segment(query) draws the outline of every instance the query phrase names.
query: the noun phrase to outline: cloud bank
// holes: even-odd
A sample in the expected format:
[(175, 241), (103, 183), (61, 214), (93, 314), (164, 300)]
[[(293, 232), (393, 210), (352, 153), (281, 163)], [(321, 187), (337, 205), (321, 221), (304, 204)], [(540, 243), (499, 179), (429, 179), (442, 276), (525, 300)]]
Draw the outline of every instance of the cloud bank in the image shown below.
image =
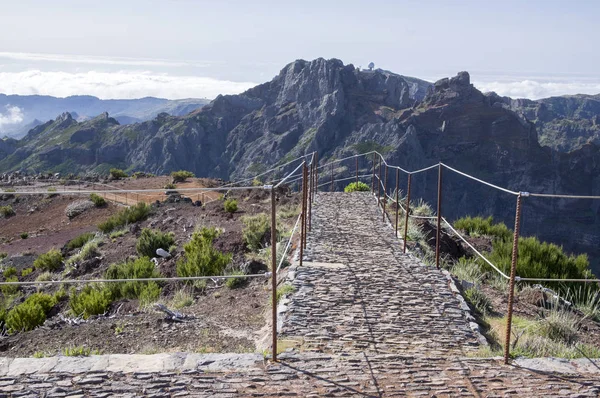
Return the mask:
[(521, 98), (538, 99), (554, 96), (580, 94), (600, 94), (600, 78), (595, 81), (543, 81), (531, 80), (509, 81), (496, 81), (480, 82), (474, 81), (474, 85), (480, 90), (484, 92), (493, 91), (502, 96), (508, 96), (514, 98)]
[(51, 54), (39, 53), (27, 53), (5, 52), (0, 52), (0, 58), (17, 61), (40, 62), (54, 62), (63, 63), (86, 64), (108, 65), (129, 66), (155, 66), (178, 67), (188, 66), (199, 67), (209, 67), (210, 63), (195, 61), (179, 61), (159, 59), (130, 58), (126, 57), (112, 57), (80, 55)]
[(19, 107), (15, 106), (8, 105), (5, 107), (6, 111), (4, 113), (0, 112), (0, 130), (4, 125), (17, 124), (23, 122), (23, 115), (22, 111)]
[(213, 98), (220, 94), (237, 94), (257, 85), (251, 82), (235, 82), (204, 77), (188, 76), (178, 76), (167, 74), (161, 74), (145, 71), (129, 71), (107, 72), (90, 71), (84, 72), (55, 72), (36, 70), (29, 70), (20, 72), (0, 72), (0, 93), (9, 94), (32, 95), (50, 95), (60, 97), (65, 97), (73, 95), (92, 95), (104, 99), (130, 99), (151, 96), (170, 99), (195, 98)]

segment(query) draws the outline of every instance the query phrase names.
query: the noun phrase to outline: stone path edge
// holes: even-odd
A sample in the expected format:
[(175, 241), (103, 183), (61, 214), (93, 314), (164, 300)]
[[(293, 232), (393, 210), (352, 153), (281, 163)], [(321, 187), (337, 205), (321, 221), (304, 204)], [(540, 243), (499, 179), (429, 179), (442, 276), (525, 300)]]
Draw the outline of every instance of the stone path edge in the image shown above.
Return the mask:
[(16, 358), (0, 357), (0, 377), (12, 377), (36, 373), (40, 374), (57, 373), (82, 374), (90, 372), (133, 373), (154, 373), (178, 371), (202, 371), (219, 372), (264, 370), (264, 359), (262, 354), (256, 353), (241, 354), (229, 353), (201, 354), (179, 352), (146, 355), (138, 354), (122, 354), (94, 355), (87, 357), (60, 357), (34, 358)]

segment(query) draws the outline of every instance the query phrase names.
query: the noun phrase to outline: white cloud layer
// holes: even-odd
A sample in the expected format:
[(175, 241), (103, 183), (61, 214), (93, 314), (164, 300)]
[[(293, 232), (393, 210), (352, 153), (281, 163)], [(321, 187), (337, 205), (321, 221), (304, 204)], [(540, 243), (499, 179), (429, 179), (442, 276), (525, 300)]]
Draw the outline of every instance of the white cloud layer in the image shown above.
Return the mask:
[(0, 112), (0, 130), (4, 125), (17, 124), (23, 122), (23, 115), (22, 111), (19, 107), (15, 106), (7, 105), (5, 113)]
[(136, 72), (132, 71), (106, 72), (93, 71), (72, 73), (68, 72), (55, 72), (34, 70), (19, 72), (0, 72), (0, 93), (9, 94), (32, 95), (50, 95), (60, 97), (65, 97), (73, 95), (92, 95), (104, 99), (130, 99), (151, 96), (170, 99), (195, 98), (213, 98), (220, 94), (237, 94), (257, 84), (249, 82), (235, 82), (204, 77), (188, 76), (177, 76), (166, 74), (161, 74), (145, 71)]
[(474, 85), (480, 90), (484, 92), (493, 91), (502, 96), (508, 96), (514, 98), (521, 98), (538, 99), (554, 96), (580, 94), (600, 94), (600, 79), (594, 81), (540, 81), (534, 80), (504, 81), (474, 82)]
[(0, 58), (18, 61), (41, 62), (52, 62), (82, 64), (112, 65), (127, 66), (156, 66), (179, 67), (185, 66), (202, 67), (210, 66), (210, 63), (195, 61), (179, 61), (159, 59), (130, 58), (126, 57), (106, 57), (82, 55), (49, 54), (41, 53), (28, 53), (6, 52), (0, 52)]

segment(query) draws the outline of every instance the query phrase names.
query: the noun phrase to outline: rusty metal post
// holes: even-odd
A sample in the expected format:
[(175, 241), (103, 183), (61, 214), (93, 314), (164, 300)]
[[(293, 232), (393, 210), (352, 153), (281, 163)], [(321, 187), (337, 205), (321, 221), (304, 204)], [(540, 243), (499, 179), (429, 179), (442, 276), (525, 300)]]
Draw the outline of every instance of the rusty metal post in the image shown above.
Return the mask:
[(306, 165), (304, 165), (303, 172), (304, 177), (307, 182), (306, 186), (305, 187), (305, 200), (304, 207), (305, 211), (304, 230), (304, 250), (306, 250), (307, 243), (308, 219), (309, 214), (308, 213), (308, 205), (309, 185), (310, 183), (308, 173), (308, 169)]
[(126, 190), (125, 195), (125, 204), (128, 205), (128, 193)]
[(314, 172), (313, 174), (314, 164), (311, 163), (311, 166), (309, 176), (308, 197), (308, 231), (311, 231), (312, 225), (312, 211), (313, 191), (313, 182), (314, 184), (313, 178)]
[(272, 284), (271, 289), (272, 287), (272, 359), (275, 363), (277, 360), (277, 273), (276, 275), (277, 268), (276, 227), (276, 211), (275, 190), (271, 186), (271, 270), (272, 274), (271, 278)]
[(316, 200), (316, 194), (318, 191), (318, 185), (319, 180), (318, 173), (318, 152), (315, 152), (315, 188), (314, 192), (315, 198)]
[(357, 190), (358, 188), (359, 177), (358, 166), (358, 155), (355, 159), (356, 171), (356, 180)]
[(374, 152), (373, 157), (373, 165), (372, 182), (372, 191), (373, 195), (375, 193), (374, 188), (375, 187), (374, 183), (375, 179), (376, 161), (376, 155)]
[(301, 217), (300, 222), (301, 222), (300, 229), (300, 245), (299, 249), (300, 251), (299, 266), (302, 266), (303, 262), (304, 243), (305, 233), (304, 225), (305, 223), (305, 192), (306, 180), (305, 175), (304, 168), (303, 166), (302, 173), (302, 183), (301, 190), (302, 188), (301, 214), (300, 212)]
[(508, 364), (510, 352), (510, 341), (514, 296), (514, 290), (516, 274), (516, 269), (518, 258), (518, 243), (520, 227), (521, 213), (522, 193), (519, 193), (517, 197), (513, 243), (510, 276), (508, 298), (508, 305), (504, 353), (504, 364)]
[(382, 204), (381, 203), (381, 193), (382, 169), (382, 165), (381, 156), (379, 159), (379, 167), (378, 184), (378, 205)]
[(333, 192), (334, 190), (334, 167), (332, 162), (331, 167), (331, 182), (330, 191)]
[(406, 253), (407, 239), (408, 222), (410, 209), (411, 184), (411, 174), (408, 174), (407, 191), (406, 206), (405, 217), (404, 236), (403, 249), (403, 253)]
[(442, 185), (442, 167), (440, 162), (438, 165), (438, 184), (437, 207), (437, 219), (436, 242), (436, 249), (435, 253), (436, 259), (436, 266), (439, 270), (440, 247), (441, 231), (441, 215)]
[(398, 234), (399, 208), (399, 169), (396, 169), (396, 195), (395, 202), (396, 200), (395, 219), (395, 235), (397, 238)]
[(386, 163), (384, 170), (385, 170), (384, 180), (383, 199), (383, 221), (385, 224), (386, 212), (387, 194), (387, 183), (388, 171), (388, 167)]

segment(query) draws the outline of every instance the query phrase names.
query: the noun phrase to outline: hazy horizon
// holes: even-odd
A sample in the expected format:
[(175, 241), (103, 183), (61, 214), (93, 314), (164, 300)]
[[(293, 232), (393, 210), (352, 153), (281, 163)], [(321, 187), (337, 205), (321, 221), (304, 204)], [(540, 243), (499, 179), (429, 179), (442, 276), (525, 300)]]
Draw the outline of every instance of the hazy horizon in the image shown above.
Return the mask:
[(126, 2), (111, 0), (96, 4), (67, 0), (56, 0), (49, 9), (42, 0), (24, 0), (3, 5), (0, 17), (0, 93), (27, 95), (36, 94), (63, 97), (74, 95), (93, 95), (103, 99), (125, 99), (151, 96), (170, 99), (195, 98), (213, 98), (220, 94), (235, 94), (271, 79), (287, 64), (297, 59), (334, 58), (363, 67), (372, 61), (380, 68), (430, 81), (455, 75), (458, 71), (467, 70), (476, 88), (516, 98), (537, 99), (556, 95), (600, 93), (600, 73), (595, 69), (600, 57), (590, 46), (600, 35), (595, 22), (600, 5), (592, 1), (561, 2), (552, 0), (520, 2), (512, 0), (499, 3), (472, 1), (346, 1), (342, 8), (333, 2), (308, 0), (300, 4), (284, 4), (271, 0), (253, 2), (161, 1), (130, 0)]

